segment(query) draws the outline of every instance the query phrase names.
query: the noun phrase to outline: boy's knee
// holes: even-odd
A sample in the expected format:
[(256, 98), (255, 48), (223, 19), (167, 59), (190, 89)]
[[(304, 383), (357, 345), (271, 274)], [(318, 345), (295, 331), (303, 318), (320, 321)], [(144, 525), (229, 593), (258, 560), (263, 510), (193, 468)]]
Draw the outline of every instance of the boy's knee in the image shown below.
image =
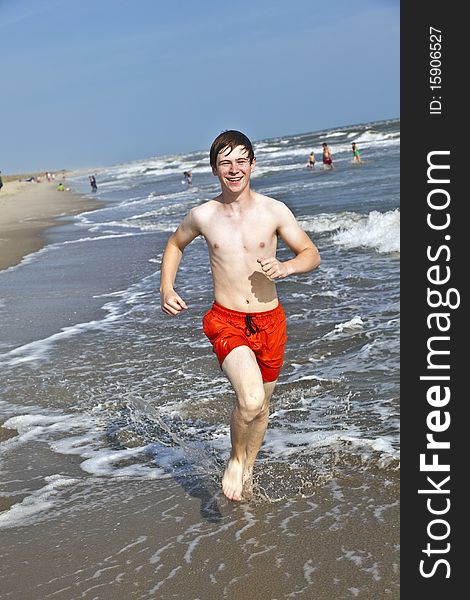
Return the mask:
[(250, 422), (260, 416), (266, 408), (264, 388), (255, 389), (245, 393), (237, 399), (239, 412), (245, 422)]

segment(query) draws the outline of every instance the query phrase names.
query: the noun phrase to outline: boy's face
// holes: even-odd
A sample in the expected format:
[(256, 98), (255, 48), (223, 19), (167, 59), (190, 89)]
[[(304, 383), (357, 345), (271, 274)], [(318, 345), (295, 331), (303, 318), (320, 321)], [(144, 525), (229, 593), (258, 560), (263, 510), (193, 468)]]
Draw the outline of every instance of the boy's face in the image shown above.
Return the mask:
[(251, 174), (254, 171), (256, 159), (254, 157), (251, 163), (248, 156), (248, 152), (245, 147), (240, 145), (236, 147), (231, 151), (229, 147), (225, 148), (218, 154), (216, 167), (213, 168), (213, 174), (218, 177), (223, 191), (239, 194), (248, 186)]

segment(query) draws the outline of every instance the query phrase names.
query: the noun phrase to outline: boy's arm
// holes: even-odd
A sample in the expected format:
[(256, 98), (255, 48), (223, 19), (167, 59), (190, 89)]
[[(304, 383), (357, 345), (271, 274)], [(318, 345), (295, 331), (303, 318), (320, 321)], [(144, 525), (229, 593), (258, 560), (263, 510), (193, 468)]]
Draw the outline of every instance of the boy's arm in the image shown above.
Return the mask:
[(194, 217), (194, 208), (186, 216), (176, 231), (170, 237), (165, 247), (162, 260), (160, 285), (161, 307), (162, 311), (169, 315), (174, 316), (179, 314), (188, 307), (184, 301), (174, 290), (174, 284), (177, 272), (185, 247), (201, 233)]
[(287, 277), (289, 275), (300, 273), (305, 273), (313, 270), (319, 266), (321, 261), (319, 252), (317, 248), (310, 238), (300, 226), (291, 211), (283, 204), (279, 202), (279, 215), (280, 219), (277, 231), (278, 234), (296, 256), (292, 259), (281, 262), (274, 256), (263, 258), (258, 260), (265, 274), (270, 280)]

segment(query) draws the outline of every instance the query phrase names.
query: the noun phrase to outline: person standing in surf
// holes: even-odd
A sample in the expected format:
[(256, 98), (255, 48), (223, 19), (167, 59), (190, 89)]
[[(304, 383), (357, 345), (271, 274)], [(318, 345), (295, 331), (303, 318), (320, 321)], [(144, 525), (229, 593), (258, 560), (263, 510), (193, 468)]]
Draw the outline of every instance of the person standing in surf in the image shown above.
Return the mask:
[(359, 151), (355, 142), (352, 142), (353, 161), (353, 163), (360, 163), (361, 161)]
[(184, 181), (190, 188), (192, 185), (192, 173), (189, 171), (184, 171)]
[(313, 150), (308, 157), (307, 168), (312, 169), (313, 169), (316, 161), (315, 156)]
[(97, 190), (97, 184), (96, 179), (94, 175), (90, 175), (89, 177), (89, 181), (91, 186), (92, 192), (96, 192)]
[[(250, 499), (253, 467), (268, 425), (269, 405), (283, 362), (284, 347), (287, 340), (285, 315), (278, 299), (275, 282), (290, 275), (309, 272), (320, 265), (320, 256), (316, 246), (301, 228), (291, 211), (284, 203), (251, 190), (250, 178), (255, 168), (256, 160), (251, 142), (242, 132), (229, 130), (220, 134), (213, 142), (210, 151), (210, 162), (213, 174), (220, 180), (221, 192), (217, 197), (191, 209), (166, 244), (162, 261), (160, 288), (162, 312), (175, 317), (189, 308), (173, 287), (185, 247), (199, 235), (204, 236), (208, 248), (214, 288), (214, 303), (203, 319), (203, 331), (212, 344), (220, 366), (232, 385), (236, 399), (230, 422), (231, 452), (222, 480), (223, 493), (231, 500)], [(283, 240), (295, 256), (281, 263), (276, 257), (277, 237)]]
[(327, 144), (328, 143), (323, 143), (322, 145), (323, 161), (323, 170), (327, 170), (326, 169), (327, 164), (331, 170), (333, 170), (333, 156), (330, 149)]

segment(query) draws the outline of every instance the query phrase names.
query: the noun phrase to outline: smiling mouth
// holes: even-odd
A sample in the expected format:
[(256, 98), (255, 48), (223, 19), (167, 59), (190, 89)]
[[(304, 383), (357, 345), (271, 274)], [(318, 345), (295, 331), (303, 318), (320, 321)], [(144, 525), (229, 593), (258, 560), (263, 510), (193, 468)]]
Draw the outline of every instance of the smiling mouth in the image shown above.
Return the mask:
[(244, 178), (240, 177), (235, 177), (229, 178), (231, 177), (226, 177), (227, 180), (231, 182), (237, 182), (242, 180)]

